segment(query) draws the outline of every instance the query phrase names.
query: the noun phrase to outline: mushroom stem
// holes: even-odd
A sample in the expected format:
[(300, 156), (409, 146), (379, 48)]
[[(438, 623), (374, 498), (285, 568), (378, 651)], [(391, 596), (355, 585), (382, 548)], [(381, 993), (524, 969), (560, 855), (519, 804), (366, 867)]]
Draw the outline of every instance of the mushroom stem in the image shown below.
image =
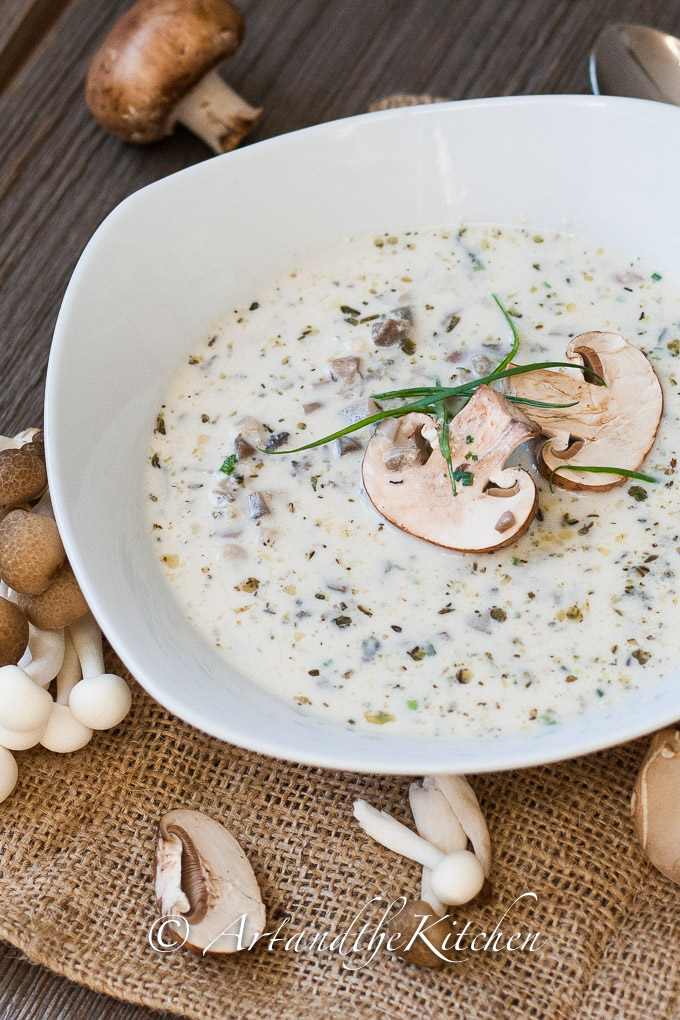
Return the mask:
[(31, 656), (30, 660), (23, 668), (25, 673), (39, 686), (46, 688), (57, 675), (63, 663), (65, 646), (64, 629), (58, 629), (49, 631), (40, 629), (29, 623), (29, 632), (28, 651)]
[(72, 690), (82, 677), (82, 672), (79, 657), (69, 630), (65, 634), (65, 643), (63, 661), (56, 678), (57, 682), (56, 703), (62, 705), (68, 705), (70, 694)]
[(444, 854), (430, 843), (384, 811), (376, 809), (360, 798), (354, 804), (354, 816), (366, 833), (378, 842), (397, 853), (416, 861), (428, 868), (434, 868)]
[(104, 673), (104, 661), (102, 635), (99, 627), (90, 611), (70, 625), (70, 634), (79, 660), (83, 678), (96, 676)]
[(437, 788), (441, 791), (471, 844), (487, 878), (491, 872), (492, 853), (490, 836), (486, 820), (483, 814), (476, 795), (466, 777), (462, 775), (439, 775), (434, 778)]
[(431, 871), (428, 881), (434, 898), (444, 904), (460, 905), (474, 898), (481, 890), (485, 877), (482, 865), (474, 854), (466, 850), (459, 850), (446, 854), (386, 813), (373, 808), (364, 800), (357, 800), (354, 805), (354, 814), (364, 830), (380, 843), (400, 854), (418, 862)]
[(68, 704), (75, 719), (84, 726), (98, 730), (109, 729), (119, 724), (128, 713), (131, 706), (131, 695), (125, 679), (116, 675), (105, 673), (102, 634), (90, 611), (70, 625), (70, 632), (80, 664), (83, 679), (74, 686), (69, 695)]
[(176, 105), (173, 117), (199, 137), (218, 154), (230, 151), (238, 146), (243, 137), (261, 120), (263, 109), (253, 107), (240, 97), (224, 80), (214, 68), (204, 76)]

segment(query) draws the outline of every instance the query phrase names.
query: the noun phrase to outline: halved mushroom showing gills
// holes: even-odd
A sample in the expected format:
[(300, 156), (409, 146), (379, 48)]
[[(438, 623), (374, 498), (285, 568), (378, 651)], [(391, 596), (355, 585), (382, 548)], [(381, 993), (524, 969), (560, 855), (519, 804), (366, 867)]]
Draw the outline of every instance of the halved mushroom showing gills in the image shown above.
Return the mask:
[(464, 469), (465, 477), (457, 483), (454, 495), (446, 461), (440, 450), (437, 423), (432, 416), (417, 412), (381, 422), (367, 446), (362, 467), (363, 481), (367, 494), (379, 513), (402, 530), (432, 543), (459, 551), (489, 551), (509, 544), (525, 531), (534, 517), (537, 506), (536, 487), (529, 473), (520, 467), (504, 467), (507, 458), (521, 444), (538, 434), (539, 428), (518, 409), (489, 387), (481, 385), (463, 410), (452, 421), (449, 428), (452, 465)]
[(156, 853), (155, 888), (157, 902), (162, 915), (183, 915), (188, 925), (188, 935), (184, 944), (189, 948), (200, 952), (227, 953), (246, 947), (264, 930), (266, 916), (257, 881), (245, 854), (235, 839), (220, 823), (195, 810), (179, 809), (166, 813), (160, 821)]
[(592, 331), (573, 338), (566, 348), (566, 359), (576, 365), (587, 366), (604, 379), (605, 385), (588, 373), (544, 369), (512, 377), (508, 381), (509, 394), (550, 403), (579, 402), (571, 407), (556, 409), (530, 406), (525, 411), (538, 424), (545, 439), (538, 444), (537, 459), (541, 470), (548, 475), (555, 470), (553, 481), (565, 488), (575, 490), (607, 490), (624, 483), (626, 477), (599, 473), (558, 470), (565, 465), (575, 469), (578, 465), (616, 467), (634, 470), (640, 466), (653, 445), (663, 409), (663, 399), (660, 384), (646, 356), (617, 333)]

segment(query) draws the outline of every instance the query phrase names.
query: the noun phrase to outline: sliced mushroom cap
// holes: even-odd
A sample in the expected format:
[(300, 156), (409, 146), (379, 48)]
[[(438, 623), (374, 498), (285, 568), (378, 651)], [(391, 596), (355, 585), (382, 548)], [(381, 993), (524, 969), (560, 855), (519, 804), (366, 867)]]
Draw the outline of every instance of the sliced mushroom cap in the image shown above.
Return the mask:
[(537, 455), (540, 467), (546, 475), (554, 471), (553, 480), (562, 487), (575, 490), (608, 490), (626, 481), (624, 476), (558, 469), (565, 464), (574, 469), (577, 465), (615, 467), (634, 470), (639, 467), (653, 445), (663, 409), (663, 398), (660, 385), (651, 365), (643, 353), (618, 334), (593, 331), (574, 337), (566, 348), (566, 360), (591, 369), (605, 380), (603, 385), (589, 373), (546, 369), (515, 376), (508, 380), (508, 392), (517, 396), (550, 403), (577, 402), (573, 407), (560, 408), (527, 407), (526, 412), (540, 427), (544, 439), (539, 441)]
[(538, 433), (537, 426), (495, 391), (486, 386), (480, 386), (465, 408), (453, 419), (449, 428), (452, 463), (464, 470), (465, 475), (459, 482), (454, 496), (447, 463), (439, 447), (437, 423), (433, 417), (415, 411), (398, 420), (388, 419), (380, 424), (368, 444), (362, 466), (364, 486), (371, 501), (380, 513), (399, 528), (427, 541), (458, 551), (489, 551), (511, 543), (525, 531), (535, 515), (537, 504), (536, 487), (529, 473), (520, 467), (504, 467), (507, 458), (520, 445)]
[(37, 595), (45, 591), (64, 562), (65, 554), (56, 523), (51, 517), (21, 509), (16, 509), (9, 512), (0, 522), (0, 578), (11, 588), (20, 594)]
[(29, 635), (29, 625), (24, 611), (17, 605), (5, 598), (0, 598), (0, 667), (9, 664), (16, 665), (22, 656), (27, 647)]
[(16, 601), (25, 611), (30, 623), (43, 630), (51, 630), (68, 626), (84, 615), (88, 610), (88, 606), (68, 561), (67, 560), (56, 574), (50, 586), (39, 595), (29, 595), (17, 594)]
[(680, 732), (676, 729), (666, 729), (654, 735), (637, 777), (632, 797), (631, 807), (634, 826), (642, 847), (651, 863), (663, 874), (676, 883), (680, 883)]
[(231, 834), (218, 822), (197, 811), (185, 809), (167, 812), (160, 821), (156, 853), (155, 890), (159, 909), (163, 915), (181, 914), (189, 925), (186, 947), (199, 951), (215, 953), (229, 953), (248, 946), (264, 930), (266, 915), (256, 878), (244, 852)]

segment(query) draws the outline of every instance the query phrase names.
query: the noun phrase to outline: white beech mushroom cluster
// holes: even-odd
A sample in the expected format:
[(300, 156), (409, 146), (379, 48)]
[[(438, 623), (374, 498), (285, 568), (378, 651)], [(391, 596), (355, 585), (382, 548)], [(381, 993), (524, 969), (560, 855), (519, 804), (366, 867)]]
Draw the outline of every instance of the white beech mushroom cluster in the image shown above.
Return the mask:
[[(40, 744), (52, 751), (66, 754), (87, 745), (95, 730), (113, 728), (127, 715), (131, 702), (129, 689), (123, 678), (105, 673), (101, 631), (93, 618), (64, 552), (49, 498), (42, 433), (32, 428), (12, 438), (0, 437), (0, 801), (8, 797), (17, 783), (18, 769), (13, 753)], [(56, 689), (54, 698), (49, 689), (54, 680)]]
[(367, 834), (387, 848), (422, 865), (422, 900), (427, 902), (436, 914), (445, 914), (445, 905), (461, 905), (476, 897), (491, 872), (491, 844), (487, 824), (474, 791), (465, 777), (457, 774), (423, 778), (422, 784), (414, 783), (410, 786), (409, 798), (417, 833), (385, 812), (376, 809), (363, 800), (357, 800), (354, 805), (354, 816)]

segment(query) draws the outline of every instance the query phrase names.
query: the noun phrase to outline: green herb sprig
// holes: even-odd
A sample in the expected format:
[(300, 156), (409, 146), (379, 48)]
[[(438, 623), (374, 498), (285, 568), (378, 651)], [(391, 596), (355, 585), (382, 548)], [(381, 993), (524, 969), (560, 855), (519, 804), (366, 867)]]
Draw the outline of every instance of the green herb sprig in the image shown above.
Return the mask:
[[(512, 337), (511, 349), (493, 371), (485, 376), (454, 386), (441, 386), (438, 381), (434, 386), (411, 387), (372, 394), (373, 401), (407, 400), (400, 407), (382, 408), (377, 412), (330, 434), (293, 449), (261, 451), (273, 454), (293, 454), (321, 446), (390, 417), (401, 417), (412, 412), (419, 412), (432, 415), (437, 419), (440, 450), (447, 464), (453, 494), (457, 495), (456, 474), (453, 466), (450, 445), (449, 425), (454, 415), (449, 406), (450, 401), (459, 401), (456, 414), (481, 385), (490, 385), (504, 379), (541, 369), (562, 367), (571, 368), (577, 367), (605, 386), (603, 378), (587, 366), (576, 366), (569, 362), (553, 361), (508, 367), (519, 350), (520, 337), (515, 324), (496, 294), (491, 294), (511, 331)], [(578, 401), (561, 404), (550, 403), (517, 396), (505, 396), (510, 402), (532, 406), (560, 409), (574, 406)], [(472, 472), (467, 471), (462, 484), (471, 485)]]
[(549, 476), (549, 484), (550, 492), (554, 494), (553, 480), (555, 473), (559, 471), (568, 471), (610, 474), (629, 478), (644, 481), (651, 484), (658, 484), (659, 480), (652, 476), (643, 473), (628, 469), (616, 467), (585, 465), (573, 465), (565, 464), (552, 469)]

